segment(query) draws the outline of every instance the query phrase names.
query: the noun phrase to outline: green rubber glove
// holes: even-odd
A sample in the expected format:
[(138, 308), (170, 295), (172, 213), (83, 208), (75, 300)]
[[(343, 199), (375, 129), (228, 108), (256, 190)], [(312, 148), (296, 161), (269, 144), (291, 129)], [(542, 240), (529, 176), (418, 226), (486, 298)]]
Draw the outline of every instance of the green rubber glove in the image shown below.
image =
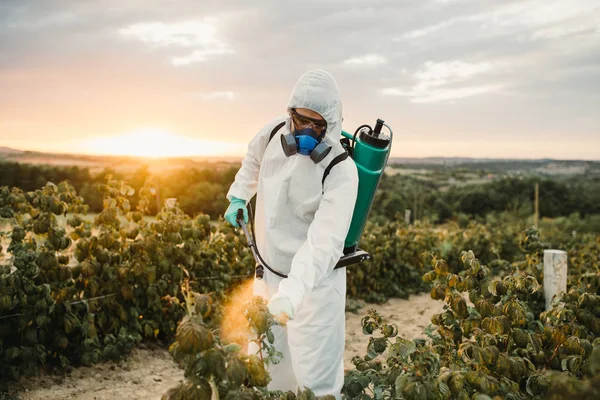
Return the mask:
[(246, 201), (235, 197), (232, 197), (230, 204), (224, 215), (224, 217), (232, 226), (236, 227), (240, 227), (237, 221), (237, 215), (239, 209), (243, 209), (244, 222), (248, 224), (248, 211), (246, 207)]

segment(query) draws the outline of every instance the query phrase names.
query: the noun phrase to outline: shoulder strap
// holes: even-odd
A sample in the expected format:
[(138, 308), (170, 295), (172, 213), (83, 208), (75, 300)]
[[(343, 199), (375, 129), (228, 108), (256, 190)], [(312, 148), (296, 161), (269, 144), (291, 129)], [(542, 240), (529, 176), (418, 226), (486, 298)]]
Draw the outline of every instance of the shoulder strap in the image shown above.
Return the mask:
[(334, 158), (326, 168), (322, 179), (322, 184), (323, 186), (326, 178), (329, 174), (332, 168), (336, 165), (345, 160), (349, 157), (348, 151), (344, 151), (344, 152)]
[(269, 139), (267, 143), (268, 146), (268, 144), (274, 136), (279, 130), (280, 129), (285, 125), (286, 121), (281, 122), (281, 123), (274, 127), (270, 134)]

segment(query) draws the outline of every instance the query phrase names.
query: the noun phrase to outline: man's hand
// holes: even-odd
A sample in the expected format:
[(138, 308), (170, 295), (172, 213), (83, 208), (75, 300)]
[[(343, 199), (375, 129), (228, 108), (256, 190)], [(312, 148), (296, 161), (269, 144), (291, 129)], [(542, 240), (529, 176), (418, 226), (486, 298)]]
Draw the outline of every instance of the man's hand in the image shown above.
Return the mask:
[(246, 202), (247, 201), (233, 197), (229, 206), (224, 215), (224, 217), (232, 226), (237, 227), (241, 227), (237, 221), (237, 214), (239, 209), (243, 209), (244, 222), (248, 224), (248, 211), (246, 207)]
[(276, 293), (271, 299), (268, 304), (268, 309), (270, 313), (277, 317), (281, 318), (283, 313), (283, 319), (277, 321), (284, 323), (288, 320), (294, 319), (294, 315), (293, 308), (291, 301), (288, 296), (278, 293)]

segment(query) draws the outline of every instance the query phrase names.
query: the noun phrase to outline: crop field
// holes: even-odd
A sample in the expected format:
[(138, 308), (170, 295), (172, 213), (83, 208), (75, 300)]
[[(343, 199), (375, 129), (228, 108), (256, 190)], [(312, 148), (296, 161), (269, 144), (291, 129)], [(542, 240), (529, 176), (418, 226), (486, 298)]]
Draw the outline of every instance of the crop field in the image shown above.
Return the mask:
[[(276, 362), (277, 351), (269, 340), (271, 327), (286, 323), (267, 313), (265, 299), (251, 297), (254, 260), (242, 232), (203, 212), (186, 213), (175, 199), (166, 199), (156, 213), (150, 209), (156, 205), (155, 185), (151, 179), (135, 190), (122, 180), (109, 177), (96, 188), (102, 196), (100, 211), (88, 212), (86, 202), (69, 183), (49, 184), (28, 192), (6, 187), (0, 188), (0, 369), (3, 395), (18, 399), (76, 398), (101, 400), (122, 396), (129, 398), (218, 398), (311, 398), (311, 391), (285, 394), (269, 391), (266, 363)], [(386, 197), (396, 192), (385, 182), (374, 214), (363, 233), (361, 245), (372, 259), (348, 268), (344, 397), (353, 399), (380, 398), (427, 399), (472, 398), (562, 398), (566, 396), (595, 396), (600, 368), (600, 237), (595, 229), (595, 216), (542, 217), (537, 228), (532, 227), (533, 217), (519, 218), (520, 212), (452, 217), (441, 223), (425, 218), (410, 222), (385, 215)], [(565, 250), (568, 256), (567, 291), (558, 295), (551, 309), (545, 309), (543, 256), (546, 249)], [(246, 351), (247, 340), (258, 340), (269, 356), (264, 358)], [(485, 183), (493, 196), (493, 183)]]

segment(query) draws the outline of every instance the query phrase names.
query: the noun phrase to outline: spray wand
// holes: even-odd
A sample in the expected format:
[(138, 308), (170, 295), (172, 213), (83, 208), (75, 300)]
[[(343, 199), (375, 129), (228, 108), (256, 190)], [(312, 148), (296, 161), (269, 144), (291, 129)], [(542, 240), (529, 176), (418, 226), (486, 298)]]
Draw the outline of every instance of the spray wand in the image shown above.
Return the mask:
[(275, 274), (283, 278), (287, 278), (287, 275), (282, 274), (268, 266), (261, 256), (257, 248), (252, 236), (248, 231), (247, 224), (244, 222), (243, 209), (239, 208), (237, 214), (236, 220), (242, 229), (246, 237), (248, 244), (251, 249), (256, 262), (255, 275), (257, 279), (262, 279), (264, 276), (264, 269), (265, 267)]

